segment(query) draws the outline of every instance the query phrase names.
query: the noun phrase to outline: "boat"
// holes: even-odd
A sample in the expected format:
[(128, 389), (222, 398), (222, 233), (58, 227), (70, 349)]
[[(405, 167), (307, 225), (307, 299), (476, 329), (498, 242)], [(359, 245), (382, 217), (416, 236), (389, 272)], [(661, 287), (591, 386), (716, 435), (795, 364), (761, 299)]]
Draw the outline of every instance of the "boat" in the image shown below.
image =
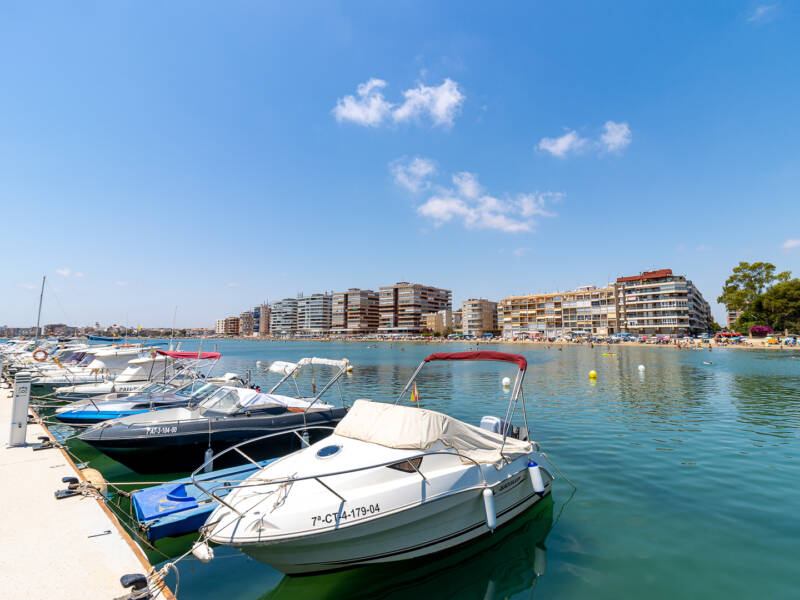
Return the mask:
[(223, 497), (231, 490), (231, 486), (244, 480), (261, 468), (273, 461), (267, 460), (253, 464), (247, 463), (243, 465), (212, 471), (198, 475), (197, 480), (203, 483), (204, 489), (194, 485), (189, 477), (136, 491), (131, 494), (131, 502), (134, 517), (139, 528), (150, 542), (167, 537), (173, 537), (195, 532), (206, 523), (208, 517), (216, 506), (212, 494)]
[[(440, 412), (404, 405), (358, 400), (329, 436), (268, 465), (231, 490), (224, 498), (214, 497), (218, 504), (194, 549), (199, 557), (214, 555), (207, 542), (231, 546), (284, 573), (298, 575), (335, 571), (359, 566), (417, 558), (442, 552), (475, 540), (516, 519), (551, 493), (552, 476), (540, 465), (539, 447), (530, 441), (523, 398), (521, 408), (524, 426), (513, 425), (527, 364), (524, 356), (499, 352), (477, 351), (431, 354), (420, 364), (397, 400), (401, 400), (413, 384), (412, 399), (418, 399), (415, 380), (424, 365), (438, 361), (499, 361), (515, 364), (518, 369), (505, 417), (483, 416), (480, 427), (465, 423)], [(247, 454), (245, 443), (223, 451)], [(195, 476), (199, 470), (193, 474), (194, 485), (204, 486)]]
[[(296, 363), (277, 361), (269, 367), (284, 376), (267, 394), (251, 389), (223, 386), (196, 405), (176, 408), (167, 408), (105, 421), (92, 426), (80, 434), (78, 438), (138, 473), (157, 473), (191, 471), (201, 464), (208, 456), (238, 443), (266, 433), (275, 435), (252, 450), (258, 460), (279, 456), (300, 447), (300, 438), (294, 430), (302, 426), (336, 425), (347, 412), (343, 397), (340, 408), (319, 400), (346, 372), (348, 361), (319, 358), (305, 358)], [(312, 396), (302, 396), (294, 378), (304, 367), (331, 366), (336, 372), (320, 392)], [(227, 454), (224, 461), (214, 463), (219, 467), (241, 464), (241, 457)], [(291, 396), (276, 393), (280, 386), (295, 386), (295, 394)], [(308, 434), (315, 440), (328, 435), (330, 431), (316, 430)]]
[(82, 362), (73, 367), (63, 364), (54, 369), (39, 374), (31, 373), (31, 394), (48, 394), (58, 387), (92, 383), (99, 383), (115, 378), (127, 369), (131, 360), (138, 358), (146, 358), (141, 347), (109, 348), (87, 348), (85, 351), (87, 355)]
[[(215, 352), (188, 352), (151, 350), (147, 356), (130, 360), (126, 369), (116, 377), (98, 383), (57, 387), (54, 391), (56, 399), (70, 401), (85, 399), (116, 400), (133, 395), (147, 393), (154, 393), (153, 384), (160, 381), (162, 386), (178, 387), (198, 377), (205, 378), (215, 366), (222, 354)], [(239, 376), (230, 374), (217, 381), (223, 383)], [(200, 365), (209, 360), (214, 361), (204, 367), (205, 373)]]
[(58, 421), (75, 426), (88, 426), (112, 419), (116, 419), (161, 410), (186, 406), (199, 403), (221, 389), (221, 384), (238, 387), (244, 385), (244, 380), (236, 374), (227, 373), (224, 380), (204, 379), (195, 379), (178, 388), (165, 385), (150, 393), (133, 395), (126, 398), (98, 401), (90, 399), (73, 403), (57, 409), (54, 416)]

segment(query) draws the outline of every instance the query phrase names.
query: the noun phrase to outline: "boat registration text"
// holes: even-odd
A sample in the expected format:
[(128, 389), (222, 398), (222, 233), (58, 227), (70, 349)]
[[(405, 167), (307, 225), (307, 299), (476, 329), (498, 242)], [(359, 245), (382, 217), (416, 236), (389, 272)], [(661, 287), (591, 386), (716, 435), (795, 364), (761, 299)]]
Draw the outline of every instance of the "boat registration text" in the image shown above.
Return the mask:
[(168, 434), (177, 433), (177, 426), (152, 426), (150, 427), (146, 427), (146, 435), (161, 435)]
[(322, 515), (313, 515), (310, 517), (312, 521), (312, 526), (321, 526), (334, 524), (349, 519), (353, 519), (365, 516), (376, 514), (380, 511), (379, 504), (369, 504), (371, 505), (358, 506), (348, 510), (343, 510), (341, 513), (337, 512), (329, 513)]

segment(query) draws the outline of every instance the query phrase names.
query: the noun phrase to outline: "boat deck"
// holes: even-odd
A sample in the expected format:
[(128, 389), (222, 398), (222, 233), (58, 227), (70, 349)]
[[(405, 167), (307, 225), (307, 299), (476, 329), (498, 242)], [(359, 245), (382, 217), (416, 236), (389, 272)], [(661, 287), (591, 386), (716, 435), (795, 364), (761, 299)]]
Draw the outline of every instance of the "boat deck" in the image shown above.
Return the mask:
[[(120, 576), (131, 573), (147, 573), (151, 566), (144, 554), (102, 501), (93, 497), (79, 496), (58, 500), (54, 496), (54, 491), (67, 488), (60, 478), (68, 476), (83, 478), (66, 453), (59, 449), (33, 450), (39, 436), (50, 435), (44, 426), (27, 425), (27, 446), (8, 448), (12, 405), (12, 391), (4, 386), (0, 392), (0, 504), (3, 508), (0, 519), (0, 571), (3, 575), (3, 598), (109, 599), (124, 596), (129, 592), (120, 585)], [(171, 599), (174, 595), (164, 586), (155, 598)]]

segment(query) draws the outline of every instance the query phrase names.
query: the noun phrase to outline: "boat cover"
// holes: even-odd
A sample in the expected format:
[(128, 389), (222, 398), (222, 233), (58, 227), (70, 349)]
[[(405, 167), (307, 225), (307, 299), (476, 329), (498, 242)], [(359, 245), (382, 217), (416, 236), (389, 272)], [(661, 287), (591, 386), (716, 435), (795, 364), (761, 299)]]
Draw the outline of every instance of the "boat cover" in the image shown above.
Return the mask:
[(532, 453), (532, 444), (509, 437), (505, 439), (505, 446), (501, 435), (473, 426), (438, 412), (424, 409), (382, 403), (358, 399), (333, 432), (341, 436), (377, 444), (391, 448), (427, 450), (438, 440), (462, 454), (461, 461), (469, 465), (473, 461), (486, 464), (492, 464), (499, 469), (506, 462)]
[[(330, 405), (320, 402), (313, 403), (314, 398), (305, 399), (288, 397), (284, 395), (265, 393), (258, 393), (240, 400), (240, 404), (246, 408), (251, 408), (256, 406), (271, 405), (279, 405), (291, 408), (305, 409), (309, 407), (313, 404), (316, 408), (329, 408)], [(240, 399), (243, 393), (240, 392)], [(242, 390), (246, 392), (251, 390)]]

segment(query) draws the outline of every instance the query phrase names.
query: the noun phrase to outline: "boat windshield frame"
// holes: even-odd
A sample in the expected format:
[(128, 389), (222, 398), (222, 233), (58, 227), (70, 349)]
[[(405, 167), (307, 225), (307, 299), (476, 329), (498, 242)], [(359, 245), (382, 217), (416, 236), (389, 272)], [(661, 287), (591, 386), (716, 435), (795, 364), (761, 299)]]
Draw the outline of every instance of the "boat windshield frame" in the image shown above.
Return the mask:
[[(283, 376), (267, 393), (270, 394), (275, 394), (278, 389), (287, 382), (290, 381), (295, 385), (293, 392), (298, 400), (308, 398), (301, 393), (295, 381), (295, 376), (300, 373), (303, 368), (310, 367), (313, 369), (314, 365), (338, 367), (338, 370), (313, 398), (308, 407), (302, 412), (307, 413), (335, 383), (339, 391), (340, 399), (343, 408), (345, 405), (341, 387), (339, 380), (345, 375), (350, 364), (349, 359), (345, 358), (335, 362), (341, 362), (341, 365), (335, 365), (328, 363), (314, 363), (315, 357), (307, 357), (299, 360), (290, 371), (286, 372)], [(269, 366), (261, 370), (269, 371)]]
[(474, 351), (472, 352), (435, 353), (425, 358), (416, 369), (394, 403), (398, 404), (409, 390), (426, 363), (437, 361), (482, 361), (505, 362), (516, 364), (518, 369), (507, 408), (503, 424), (503, 445), (500, 450), (502, 454), (505, 441), (511, 430), (511, 423), (516, 412), (518, 399), (522, 398), (521, 406), (524, 423), (529, 440), (532, 438), (528, 424), (522, 385), (527, 368), (527, 361), (522, 355), (510, 353), (487, 351)]
[[(212, 412), (226, 414), (234, 414), (242, 410), (241, 400), (237, 390), (242, 388), (218, 387), (220, 388), (199, 402), (198, 405), (199, 414), (204, 415), (208, 412)], [(222, 408), (218, 406), (220, 402), (233, 396), (237, 401), (229, 408)]]

